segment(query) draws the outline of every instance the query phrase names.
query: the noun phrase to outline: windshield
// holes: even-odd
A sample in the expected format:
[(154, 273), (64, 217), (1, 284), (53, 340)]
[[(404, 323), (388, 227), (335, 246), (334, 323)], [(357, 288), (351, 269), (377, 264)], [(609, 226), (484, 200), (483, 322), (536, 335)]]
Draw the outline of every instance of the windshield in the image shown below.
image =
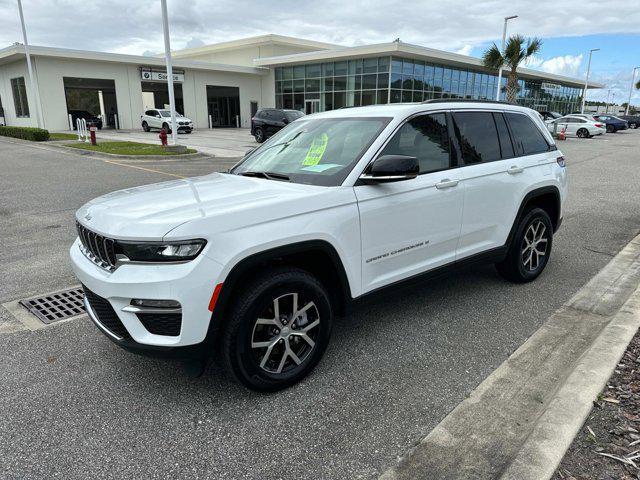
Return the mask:
[(353, 117), (351, 118), (334, 118), (302, 119), (295, 121), (272, 137), (260, 147), (248, 155), (242, 162), (232, 169), (231, 173), (240, 175), (247, 174), (255, 176), (256, 172), (274, 174), (291, 182), (327, 186), (336, 186), (341, 184), (367, 149), (389, 122), (392, 118), (380, 117)]
[[(171, 116), (171, 114), (170, 110), (159, 110), (160, 115), (163, 117), (167, 118)], [(182, 117), (182, 115), (178, 112), (176, 110), (176, 116), (178, 117)]]

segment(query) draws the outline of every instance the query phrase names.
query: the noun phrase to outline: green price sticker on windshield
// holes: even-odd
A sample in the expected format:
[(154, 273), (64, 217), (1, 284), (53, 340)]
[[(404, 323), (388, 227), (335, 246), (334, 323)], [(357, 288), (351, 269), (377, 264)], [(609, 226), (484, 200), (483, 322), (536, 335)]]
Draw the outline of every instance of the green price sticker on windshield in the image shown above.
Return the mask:
[(315, 137), (302, 164), (304, 166), (313, 166), (318, 165), (322, 158), (325, 152), (328, 142), (328, 136), (325, 132), (318, 137)]

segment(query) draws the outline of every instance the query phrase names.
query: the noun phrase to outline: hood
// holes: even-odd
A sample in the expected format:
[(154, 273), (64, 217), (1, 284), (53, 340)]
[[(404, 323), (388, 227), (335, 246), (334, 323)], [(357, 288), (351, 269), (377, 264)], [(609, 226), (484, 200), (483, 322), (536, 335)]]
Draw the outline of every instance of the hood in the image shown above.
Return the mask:
[[(94, 199), (79, 209), (76, 214), (77, 220), (90, 229), (102, 235), (125, 240), (159, 240), (176, 227), (191, 221), (224, 216), (224, 221), (211, 221), (203, 235), (227, 228), (235, 228), (244, 222), (266, 221), (273, 218), (296, 214), (319, 205), (328, 206), (321, 200), (327, 197), (326, 192), (339, 187), (322, 187), (218, 173), (205, 176), (166, 182), (117, 191)], [(286, 202), (288, 208), (277, 208)]]

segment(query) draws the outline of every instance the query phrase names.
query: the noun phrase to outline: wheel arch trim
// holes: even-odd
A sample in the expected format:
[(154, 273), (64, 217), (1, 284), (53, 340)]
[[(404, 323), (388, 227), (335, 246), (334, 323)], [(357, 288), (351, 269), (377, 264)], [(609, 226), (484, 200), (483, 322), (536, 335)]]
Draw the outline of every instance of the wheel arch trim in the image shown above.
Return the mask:
[(218, 338), (217, 331), (224, 322), (224, 313), (229, 305), (239, 280), (248, 272), (264, 263), (283, 257), (309, 252), (320, 251), (329, 257), (339, 282), (340, 302), (348, 303), (353, 299), (351, 285), (341, 257), (335, 247), (329, 242), (325, 240), (304, 240), (298, 242), (264, 249), (250, 254), (242, 258), (233, 265), (225, 276), (219, 280), (223, 285), (219, 293), (211, 319), (206, 339)]
[(507, 239), (506, 245), (510, 245), (518, 225), (519, 220), (521, 219), (525, 208), (528, 203), (537, 198), (551, 194), (555, 197), (558, 216), (554, 225), (554, 232), (557, 230), (561, 222), (562, 209), (561, 202), (561, 194), (559, 188), (554, 185), (548, 185), (546, 186), (538, 187), (528, 192), (522, 199)]

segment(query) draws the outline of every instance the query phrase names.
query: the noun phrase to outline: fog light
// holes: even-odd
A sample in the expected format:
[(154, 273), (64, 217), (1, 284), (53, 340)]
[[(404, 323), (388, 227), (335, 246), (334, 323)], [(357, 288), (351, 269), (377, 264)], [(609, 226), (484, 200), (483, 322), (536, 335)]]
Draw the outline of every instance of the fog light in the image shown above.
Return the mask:
[(131, 299), (131, 305), (139, 307), (154, 308), (180, 308), (180, 303), (176, 301), (172, 300), (162, 300), (140, 299)]

